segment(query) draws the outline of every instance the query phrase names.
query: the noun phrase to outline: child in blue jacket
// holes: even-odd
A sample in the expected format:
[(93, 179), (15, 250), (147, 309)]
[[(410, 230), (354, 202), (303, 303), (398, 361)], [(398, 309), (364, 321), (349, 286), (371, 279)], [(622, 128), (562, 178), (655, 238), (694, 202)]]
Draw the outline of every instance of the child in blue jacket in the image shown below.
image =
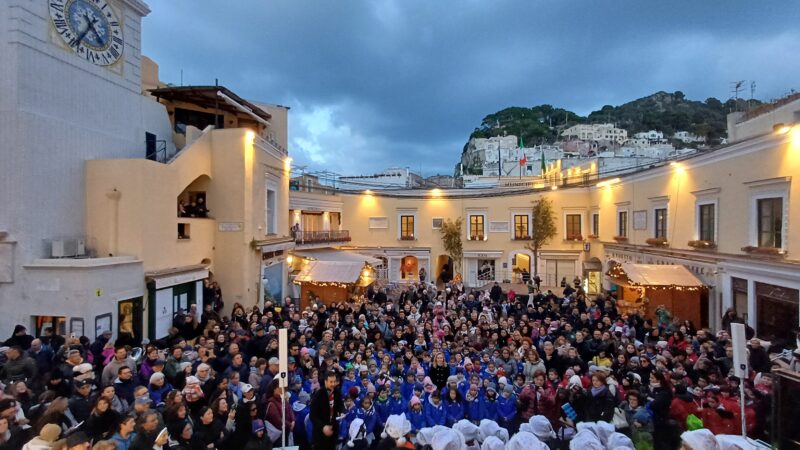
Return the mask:
[(424, 408), (426, 427), (432, 427), (436, 425), (445, 425), (446, 421), (446, 412), (438, 390), (434, 390), (429, 396)]
[(407, 418), (411, 424), (412, 428), (411, 432), (415, 433), (419, 431), (419, 429), (426, 427), (426, 420), (425, 415), (423, 411), (422, 403), (419, 397), (413, 396), (409, 402), (409, 409), (407, 414)]
[(344, 398), (344, 418), (340, 421), (339, 436), (340, 439), (345, 440), (347, 439), (349, 430), (349, 426), (356, 417), (357, 409), (353, 398), (349, 396)]
[(497, 406), (497, 394), (495, 384), (490, 382), (486, 389), (486, 393), (483, 399), (483, 412), (484, 416), (483, 418), (495, 421), (499, 420), (498, 419)]
[(366, 435), (369, 442), (373, 441), (375, 436), (374, 432), (378, 421), (378, 416), (372, 402), (372, 398), (369, 396), (365, 396), (361, 401), (361, 407), (356, 410), (356, 417), (362, 419), (366, 428)]
[(497, 401), (497, 413), (498, 417), (497, 421), (500, 426), (508, 430), (510, 435), (516, 432), (515, 426), (515, 422), (517, 410), (516, 397), (514, 394), (514, 387), (511, 385), (506, 385), (501, 395)]
[(400, 389), (397, 386), (393, 388), (392, 397), (388, 399), (389, 409), (391, 415), (399, 415), (403, 413), (407, 410), (407, 406), (408, 400), (406, 400), (402, 397)]
[(483, 399), (480, 395), (477, 385), (471, 385), (466, 395), (465, 401), (466, 407), (466, 417), (472, 422), (477, 425), (485, 417)]
[(450, 389), (444, 401), (446, 413), (446, 425), (451, 426), (465, 417), (465, 406), (460, 393), (458, 389)]
[(378, 395), (374, 404), (374, 407), (377, 413), (378, 419), (378, 428), (382, 430), (390, 414), (395, 414), (391, 412), (391, 411), (388, 393), (388, 388), (385, 386), (381, 386), (378, 391)]
[(408, 372), (406, 375), (406, 380), (400, 388), (402, 396), (407, 402), (414, 394), (414, 387), (416, 383), (415, 374), (412, 372)]

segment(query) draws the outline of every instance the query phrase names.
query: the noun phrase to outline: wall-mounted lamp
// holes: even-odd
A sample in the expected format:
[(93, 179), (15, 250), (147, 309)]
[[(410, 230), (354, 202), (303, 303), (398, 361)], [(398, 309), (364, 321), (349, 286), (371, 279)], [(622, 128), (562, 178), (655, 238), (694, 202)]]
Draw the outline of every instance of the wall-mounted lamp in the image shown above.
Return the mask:
[(787, 125), (783, 123), (778, 123), (774, 125), (773, 126), (773, 131), (775, 134), (782, 135), (786, 134), (790, 131), (792, 127), (791, 125)]

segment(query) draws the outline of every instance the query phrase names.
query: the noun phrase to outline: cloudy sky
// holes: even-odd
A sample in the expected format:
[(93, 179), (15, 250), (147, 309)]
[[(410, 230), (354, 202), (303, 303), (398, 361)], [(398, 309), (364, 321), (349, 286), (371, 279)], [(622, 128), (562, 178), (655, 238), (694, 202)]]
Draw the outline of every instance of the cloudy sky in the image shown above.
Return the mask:
[(756, 80), (758, 99), (776, 98), (800, 87), (800, 26), (800, 2), (754, 1), (533, 0), (148, 0), (153, 12), (143, 22), (143, 52), (160, 63), (162, 81), (183, 84), (213, 84), (215, 78), (242, 97), (290, 106), (289, 145), (295, 164), (351, 175), (373, 173), (389, 166), (408, 166), (426, 176), (438, 173), (451, 174), (465, 141), (484, 116), (508, 106), (530, 106), (547, 103), (585, 114), (606, 104), (616, 105), (661, 90), (681, 90), (691, 99), (729, 98), (731, 80)]

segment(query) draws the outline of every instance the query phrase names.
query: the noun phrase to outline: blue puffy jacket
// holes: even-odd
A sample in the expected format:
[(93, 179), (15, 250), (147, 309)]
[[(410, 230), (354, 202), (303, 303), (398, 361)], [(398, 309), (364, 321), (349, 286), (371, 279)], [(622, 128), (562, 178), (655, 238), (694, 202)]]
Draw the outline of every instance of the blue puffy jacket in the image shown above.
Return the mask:
[(408, 382), (401, 384), (401, 394), (403, 398), (407, 401), (409, 401), (414, 394), (414, 387), (416, 383), (406, 383)]
[(484, 416), (483, 418), (495, 421), (497, 421), (498, 417), (497, 407), (498, 403), (497, 404), (497, 399), (493, 400), (486, 398), (483, 402), (483, 412)]
[(408, 401), (402, 398), (398, 399), (391, 398), (388, 400), (389, 406), (389, 410), (391, 415), (398, 415), (403, 413), (407, 410)]
[[(364, 422), (367, 434), (374, 433), (375, 428), (378, 421), (378, 416), (376, 412), (374, 407), (370, 407), (370, 408), (366, 410), (363, 408), (358, 408), (356, 413), (356, 417), (361, 418)], [(349, 430), (349, 423), (348, 428)]]
[(499, 418), (504, 421), (509, 422), (513, 421), (516, 416), (517, 410), (516, 400), (516, 396), (512, 395), (507, 398), (501, 395), (497, 401), (497, 414)]
[(458, 400), (450, 400), (449, 398), (445, 401), (446, 419), (446, 426), (452, 426), (452, 425), (465, 417), (465, 406), (463, 402)]
[(471, 401), (467, 400), (466, 402), (466, 414), (467, 418), (476, 424), (485, 418), (484, 403), (481, 397), (479, 396)]
[(406, 414), (407, 418), (412, 426), (412, 432), (416, 432), (420, 429), (426, 427), (426, 418), (423, 410), (416, 412), (409, 410)]
[(446, 411), (443, 402), (440, 401), (438, 406), (433, 404), (432, 400), (429, 397), (424, 404), (425, 422), (427, 427), (432, 427), (436, 425), (446, 425)]
[(378, 417), (378, 421), (381, 426), (385, 424), (387, 419), (390, 414), (395, 414), (391, 412), (390, 403), (388, 397), (385, 401), (381, 401), (379, 397), (375, 402), (374, 407), (377, 413)]

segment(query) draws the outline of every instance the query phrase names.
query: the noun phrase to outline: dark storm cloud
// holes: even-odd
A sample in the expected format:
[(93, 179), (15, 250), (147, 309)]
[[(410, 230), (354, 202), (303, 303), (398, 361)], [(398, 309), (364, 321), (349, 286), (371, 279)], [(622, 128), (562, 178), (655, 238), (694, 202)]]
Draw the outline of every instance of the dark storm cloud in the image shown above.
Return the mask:
[(183, 69), (185, 84), (212, 84), (216, 78), (243, 97), (291, 106), (290, 150), (298, 164), (352, 174), (367, 173), (393, 165), (423, 168), (425, 174), (451, 173), (465, 140), (485, 115), (505, 107), (549, 103), (585, 114), (606, 104), (618, 104), (661, 90), (683, 90), (690, 98), (729, 97), (729, 82), (738, 79), (757, 80), (759, 98), (777, 97), (796, 85), (800, 62), (794, 57), (800, 50), (800, 32), (793, 22), (800, 11), (797, 2), (761, 2), (547, 1), (543, 0), (453, 1), (392, 0), (382, 1), (150, 0), (153, 11), (143, 24), (143, 51), (160, 63), (162, 80), (178, 84)]

